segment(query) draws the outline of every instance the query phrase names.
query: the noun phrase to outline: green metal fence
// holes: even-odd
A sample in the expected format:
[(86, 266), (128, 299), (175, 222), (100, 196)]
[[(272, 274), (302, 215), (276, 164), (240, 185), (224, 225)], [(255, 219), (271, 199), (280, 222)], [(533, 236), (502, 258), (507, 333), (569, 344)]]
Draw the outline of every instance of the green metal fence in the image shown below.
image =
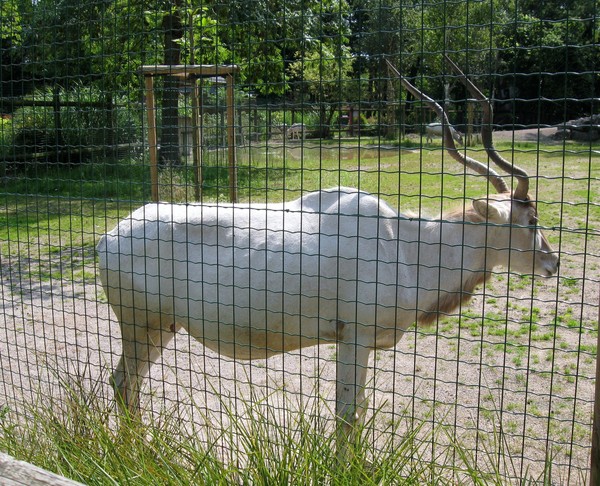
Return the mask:
[[(141, 435), (156, 439), (163, 424), (184, 453), (155, 477), (171, 482), (212, 481), (207, 464), (222, 464), (229, 482), (335, 483), (344, 480), (384, 483), (585, 484), (593, 480), (592, 439), (599, 313), (600, 225), (599, 2), (463, 1), (401, 2), (361, 0), (187, 2), (3, 0), (0, 6), (0, 248), (2, 313), (0, 319), (0, 450), (86, 483), (142, 481), (152, 468), (122, 444), (125, 424), (115, 403), (111, 379), (131, 402), (136, 382), (131, 359), (121, 374), (111, 377), (127, 345), (142, 362), (165, 348), (140, 384)], [(513, 215), (485, 213), (481, 201), (497, 190), (497, 181), (462, 165), (456, 158), (468, 156), (501, 173), (510, 191), (524, 175), (509, 176), (492, 161), (496, 154), (528, 172), (530, 202), (513, 201)], [(154, 200), (183, 205), (163, 210), (161, 227), (148, 208), (136, 230), (113, 246), (95, 248), (102, 236), (133, 211)], [(347, 451), (335, 417), (346, 409), (346, 423), (363, 406), (366, 420)], [(446, 60), (450, 58), (491, 102), (493, 117)], [(101, 436), (98, 425), (122, 462), (140, 465), (110, 469)], [(67, 449), (43, 423), (53, 423), (78, 445)], [(438, 104), (446, 118), (438, 116), (422, 95), (407, 90), (403, 78)], [(347, 399), (351, 392), (364, 374), (366, 402)], [(133, 318), (125, 341), (115, 311)], [(103, 286), (98, 278), (103, 259), (114, 273)], [(554, 254), (533, 234), (543, 232)], [(444, 139), (439, 132), (451, 124), (453, 131)], [(374, 347), (367, 363), (358, 358)], [(341, 474), (338, 463), (354, 465)], [(469, 234), (488, 235), (474, 243)], [(485, 138), (492, 131), (495, 151)], [(256, 459), (268, 454), (261, 470)], [(505, 265), (491, 265), (506, 254)]]

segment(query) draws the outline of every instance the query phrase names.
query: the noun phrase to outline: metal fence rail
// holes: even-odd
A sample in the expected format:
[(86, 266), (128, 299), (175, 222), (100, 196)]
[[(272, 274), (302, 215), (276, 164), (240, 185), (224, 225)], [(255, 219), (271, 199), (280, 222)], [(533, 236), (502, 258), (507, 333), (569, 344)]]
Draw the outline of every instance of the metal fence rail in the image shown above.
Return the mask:
[[(146, 376), (140, 363), (140, 435), (164, 454), (159, 431), (164, 426), (185, 451), (160, 478), (183, 483), (211, 479), (207, 464), (222, 464), (233, 482), (253, 482), (257, 458), (267, 449), (276, 457), (263, 472), (304, 450), (318, 472), (309, 477), (298, 461), (288, 468), (288, 482), (328, 482), (354, 416), (364, 408), (365, 424), (354, 437), (368, 464), (383, 464), (381, 482), (499, 483), (584, 484), (595, 482), (592, 433), (597, 427), (597, 362), (600, 268), (600, 132), (598, 55), (600, 32), (598, 2), (562, 6), (517, 0), (512, 6), (473, 1), (416, 3), (360, 0), (261, 2), (99, 2), (3, 0), (0, 6), (0, 451), (82, 482), (133, 481), (143, 450), (128, 445), (118, 401), (136, 411), (135, 362), (155, 361)], [(481, 175), (470, 158), (496, 169), (516, 198), (510, 218), (505, 203), (493, 204), (499, 180)], [(499, 155), (528, 173), (530, 202), (519, 194), (523, 172), (511, 177), (493, 161)], [(97, 248), (99, 240), (129, 214), (155, 199), (179, 206), (147, 207)], [(450, 58), (490, 101), (494, 113), (489, 120), (486, 107), (445, 59)], [(544, 256), (541, 230), (554, 252)], [(509, 254), (504, 265), (490, 265), (500, 253)], [(121, 457), (121, 468), (110, 469), (111, 456)], [(155, 73), (150, 91), (144, 73)], [(111, 447), (87, 448), (106, 439)], [(485, 139), (491, 133), (496, 152)]]

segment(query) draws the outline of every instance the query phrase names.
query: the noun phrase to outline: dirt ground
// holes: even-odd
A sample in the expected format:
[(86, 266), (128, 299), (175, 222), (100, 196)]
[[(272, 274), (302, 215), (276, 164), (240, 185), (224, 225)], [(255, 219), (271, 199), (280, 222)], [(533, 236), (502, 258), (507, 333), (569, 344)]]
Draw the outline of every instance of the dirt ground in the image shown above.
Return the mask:
[(550, 127), (546, 128), (532, 128), (510, 131), (512, 130), (498, 131), (493, 132), (493, 138), (496, 143), (500, 141), (505, 142), (513, 141), (516, 142), (538, 142), (546, 144), (562, 144), (562, 141), (554, 138), (557, 131), (556, 127)]
[(563, 142), (555, 139), (554, 136), (558, 130), (554, 127), (549, 128), (534, 128), (511, 131), (496, 131), (493, 135), (495, 141), (510, 141), (537, 142), (550, 143), (555, 142), (559, 144)]
[[(402, 422), (397, 433), (409, 430), (415, 419), (428, 423), (422, 430), (424, 448), (433, 450), (433, 445), (448, 442), (447, 435), (427, 432), (447, 427), (486, 469), (487, 458), (496, 456), (510, 483), (524, 477), (541, 477), (548, 460), (552, 465), (552, 484), (584, 484), (587, 480), (591, 438), (599, 296), (600, 238), (596, 238), (593, 247), (568, 252), (562, 257), (559, 277), (547, 279), (520, 278), (500, 271), (484, 289), (480, 289), (469, 306), (430, 329), (411, 329), (394, 349), (373, 353), (369, 378), (370, 414), (378, 409), (376, 425)], [(75, 281), (65, 278), (39, 276), (40, 261), (1, 259), (0, 344), (0, 405), (18, 411), (26, 404), (43, 403), (47, 394), (59, 393), (58, 383), (66, 377), (86, 382), (110, 401), (108, 377), (120, 354), (119, 329), (98, 283), (93, 279)], [(329, 344), (250, 363), (233, 362), (205, 349), (182, 330), (154, 367), (144, 387), (146, 408), (155, 412), (176, 407), (184, 420), (194, 421), (202, 427), (228, 427), (222, 407), (227, 404), (244, 411), (243, 403), (256, 395), (275, 410), (309, 406), (317, 395), (330, 407), (317, 413), (333, 415), (335, 368), (335, 347)], [(552, 135), (555, 128), (494, 134), (497, 140), (506, 137), (527, 142)], [(76, 264), (95, 272), (93, 255), (87, 254)]]

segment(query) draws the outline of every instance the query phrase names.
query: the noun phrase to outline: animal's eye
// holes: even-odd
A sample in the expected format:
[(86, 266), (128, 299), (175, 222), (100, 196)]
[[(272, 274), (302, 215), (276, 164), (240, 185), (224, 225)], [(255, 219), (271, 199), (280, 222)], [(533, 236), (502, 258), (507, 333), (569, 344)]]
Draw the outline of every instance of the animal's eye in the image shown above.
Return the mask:
[(532, 218), (531, 218), (529, 222), (529, 226), (537, 226), (538, 222), (538, 218), (536, 217)]

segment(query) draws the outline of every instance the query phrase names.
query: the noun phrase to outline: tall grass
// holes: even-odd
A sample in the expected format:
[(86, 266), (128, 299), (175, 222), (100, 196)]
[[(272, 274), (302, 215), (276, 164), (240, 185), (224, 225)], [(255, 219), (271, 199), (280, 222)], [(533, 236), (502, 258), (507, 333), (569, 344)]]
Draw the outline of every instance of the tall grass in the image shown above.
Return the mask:
[[(433, 433), (425, 421), (417, 422), (406, 414), (382, 430), (377, 411), (361, 429), (356, 442), (342, 459), (337, 455), (331, 417), (323, 413), (329, 406), (321, 397), (305, 410), (290, 406), (275, 410), (254, 392), (235, 409), (222, 399), (228, 425), (221, 427), (215, 426), (215, 421), (205, 416), (206, 426), (182, 421), (175, 408), (142, 418), (132, 415), (118, 418), (103, 379), (92, 380), (80, 378), (58, 379), (58, 387), (50, 393), (40, 391), (39, 399), (25, 404), (17, 411), (4, 407), (0, 415), (0, 449), (20, 459), (89, 485), (213, 484), (218, 485), (245, 484), (272, 485), (297, 484), (360, 485), (487, 484), (503, 484), (502, 476), (496, 471), (488, 472), (494, 456), (491, 452), (483, 473), (481, 456), (477, 459), (460, 445), (460, 440), (452, 440), (452, 431), (438, 425)], [(431, 443), (447, 443), (431, 458)]]

